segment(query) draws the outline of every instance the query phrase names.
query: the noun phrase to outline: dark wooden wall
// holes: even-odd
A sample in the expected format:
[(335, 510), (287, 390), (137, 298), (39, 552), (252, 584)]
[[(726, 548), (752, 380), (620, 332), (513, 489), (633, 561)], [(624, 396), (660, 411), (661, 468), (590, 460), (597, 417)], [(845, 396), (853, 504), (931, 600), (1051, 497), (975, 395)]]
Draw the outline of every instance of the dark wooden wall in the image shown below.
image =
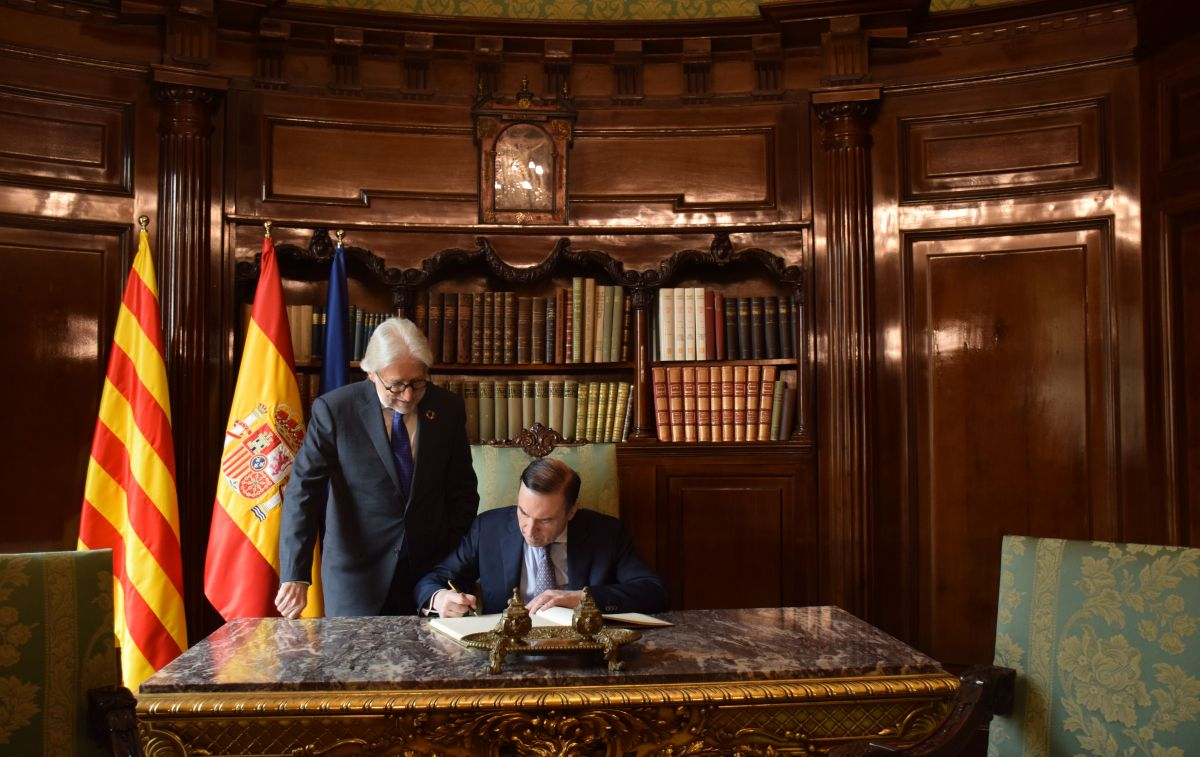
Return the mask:
[[(1200, 59), (1192, 38), (1156, 32), (1172, 25), (1135, 4), (1042, 4), (1018, 25), (1002, 12), (908, 20), (863, 13), (855, 25), (818, 20), (714, 25), (642, 42), (585, 35), (563, 51), (564, 29), (549, 42), (508, 26), (495, 38), (462, 23), (406, 31), (393, 23), (362, 31), (313, 10), (248, 22), (180, 12), (119, 16), (107, 6), (80, 5), (72, 12), (0, 10), (0, 278), (6, 319), (0, 392), (20, 399), (6, 413), (0, 445), (5, 550), (70, 547), (108, 345), (140, 213), (151, 215), (168, 340), (192, 636), (216, 623), (199, 590), (220, 440), (236, 365), (236, 262), (253, 260), (266, 219), (276, 222), (276, 241), (306, 246), (314, 228), (345, 228), (348, 241), (401, 268), (485, 234), (511, 264), (538, 262), (561, 236), (641, 268), (731, 230), (734, 243), (760, 245), (807, 269), (814, 408), (807, 442), (771, 455), (756, 476), (674, 452), (642, 457), (629, 469), (655, 484), (623, 490), (631, 524), (652, 534), (681, 605), (706, 601), (694, 591), (721, 507), (720, 478), (762, 495), (761, 506), (728, 514), (752, 533), (745, 554), (770, 553), (751, 603), (829, 602), (844, 605), (951, 664), (989, 659), (1002, 533), (1193, 543), (1200, 539), (1200, 366), (1195, 358), (1200, 327)], [(526, 80), (544, 95), (566, 75), (579, 113), (571, 159), (569, 224), (536, 230), (478, 224), (476, 152), (469, 107), (481, 79), (510, 96)], [(739, 581), (712, 579), (722, 597), (736, 594)]]

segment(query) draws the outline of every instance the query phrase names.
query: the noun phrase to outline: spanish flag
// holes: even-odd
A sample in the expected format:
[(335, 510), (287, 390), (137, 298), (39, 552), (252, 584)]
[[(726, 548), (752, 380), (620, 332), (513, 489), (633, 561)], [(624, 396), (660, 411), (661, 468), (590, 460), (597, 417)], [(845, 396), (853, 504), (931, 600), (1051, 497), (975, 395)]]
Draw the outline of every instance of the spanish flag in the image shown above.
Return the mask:
[[(303, 416), (281, 280), (269, 231), (263, 243), (260, 273), (226, 431), (209, 538), (205, 570), (205, 595), (224, 618), (276, 616), (274, 598), (278, 588), (278, 546), (283, 492), (305, 433)], [(323, 614), (316, 561), (304, 616), (311, 617)]]
[(80, 550), (107, 548), (113, 549), (115, 632), (120, 644), (124, 685), (135, 690), (149, 676), (179, 655), (187, 646), (171, 415), (155, 271), (144, 219), (138, 249), (127, 280), (117, 320), (86, 477), (78, 544)]

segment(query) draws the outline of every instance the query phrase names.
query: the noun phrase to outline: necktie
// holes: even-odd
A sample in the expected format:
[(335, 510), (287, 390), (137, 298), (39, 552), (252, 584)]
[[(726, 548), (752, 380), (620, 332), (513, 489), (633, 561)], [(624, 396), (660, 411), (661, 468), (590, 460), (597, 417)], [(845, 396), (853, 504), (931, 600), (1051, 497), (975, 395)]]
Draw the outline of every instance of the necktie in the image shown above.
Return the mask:
[(398, 471), (403, 499), (407, 502), (411, 486), (413, 467), (412, 451), (409, 437), (404, 420), (404, 415), (398, 412), (393, 412), (392, 419), (392, 425), (391, 444)]
[(556, 589), (557, 585), (554, 566), (550, 556), (550, 545), (538, 548), (537, 555), (536, 571), (533, 591), (534, 597), (546, 591)]

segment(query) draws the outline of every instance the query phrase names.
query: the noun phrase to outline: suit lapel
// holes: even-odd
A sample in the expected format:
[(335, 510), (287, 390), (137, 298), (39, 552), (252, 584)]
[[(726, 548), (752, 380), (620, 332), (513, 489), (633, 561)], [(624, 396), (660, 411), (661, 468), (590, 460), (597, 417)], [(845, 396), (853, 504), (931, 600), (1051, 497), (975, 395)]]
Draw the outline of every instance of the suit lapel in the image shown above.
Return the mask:
[(364, 386), (362, 399), (359, 403), (359, 410), (360, 418), (375, 449), (394, 486), (397, 498), (399, 497), (400, 485), (396, 464), (392, 453), (390, 440), (383, 423), (382, 409), (375, 391), (375, 386), (369, 379), (361, 382)]
[(514, 507), (502, 537), (502, 575), (504, 579), (504, 596), (505, 602), (510, 597), (512, 588), (521, 586), (521, 570), (524, 559), (524, 538), (521, 534), (518, 525), (516, 509)]
[(417, 447), (413, 470), (412, 491), (416, 491), (423, 481), (422, 471), (429, 468), (428, 462), (440, 446), (437, 441), (439, 420), (430, 397), (431, 392), (429, 390), (418, 405), (417, 410)]
[(587, 579), (591, 553), (590, 546), (591, 542), (584, 522), (578, 514), (568, 523), (567, 538), (568, 587), (572, 590), (580, 590), (588, 583)]

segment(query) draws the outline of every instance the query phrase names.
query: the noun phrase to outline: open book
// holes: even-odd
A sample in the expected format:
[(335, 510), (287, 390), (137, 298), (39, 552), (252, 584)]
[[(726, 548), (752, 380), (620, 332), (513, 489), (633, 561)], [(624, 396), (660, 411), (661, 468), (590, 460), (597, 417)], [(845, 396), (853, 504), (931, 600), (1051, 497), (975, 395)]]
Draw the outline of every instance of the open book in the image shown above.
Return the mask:
[[(438, 617), (430, 619), (430, 627), (458, 641), (469, 634), (484, 633), (495, 629), (501, 618), (501, 613), (484, 615), (449, 618)], [(572, 625), (573, 608), (559, 607), (549, 607), (531, 615), (532, 625), (536, 627), (545, 626), (561, 626), (568, 627)], [(607, 622), (624, 625), (631, 625), (644, 627), (671, 626), (671, 622), (640, 613), (615, 613), (602, 615)]]

